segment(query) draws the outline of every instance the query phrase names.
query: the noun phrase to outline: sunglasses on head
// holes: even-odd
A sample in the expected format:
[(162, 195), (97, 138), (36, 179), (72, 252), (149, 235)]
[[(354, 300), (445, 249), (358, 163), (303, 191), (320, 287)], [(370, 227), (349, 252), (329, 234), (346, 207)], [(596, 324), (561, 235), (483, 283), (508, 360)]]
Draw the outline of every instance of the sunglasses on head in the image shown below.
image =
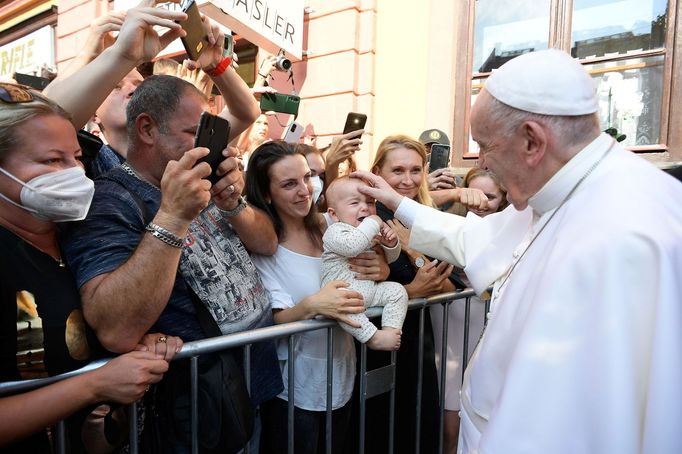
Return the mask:
[(6, 83), (0, 83), (0, 101), (11, 104), (30, 102), (35, 99), (29, 86)]

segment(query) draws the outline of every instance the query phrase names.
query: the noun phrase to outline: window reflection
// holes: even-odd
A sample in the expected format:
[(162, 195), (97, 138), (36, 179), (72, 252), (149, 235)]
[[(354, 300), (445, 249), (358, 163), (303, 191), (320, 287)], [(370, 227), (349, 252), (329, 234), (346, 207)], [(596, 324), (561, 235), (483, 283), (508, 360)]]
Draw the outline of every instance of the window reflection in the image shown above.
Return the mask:
[(628, 135), (622, 145), (629, 146), (642, 146), (658, 144), (660, 140), (660, 118), (663, 76), (664, 56), (657, 56), (646, 58), (639, 58), (616, 62), (608, 62), (586, 66), (597, 85), (597, 93), (599, 100), (600, 127), (603, 130), (614, 126), (620, 133)]
[(572, 37), (571, 52), (573, 56), (581, 59), (588, 58), (622, 54), (634, 51), (643, 51), (663, 47), (665, 38), (667, 0), (574, 0), (574, 11), (572, 19)]
[(477, 0), (475, 8), (475, 18), (473, 72), (488, 72), (500, 66), (509, 60), (524, 53), (547, 48), (549, 33), (549, 12), (550, 0), (522, 0), (513, 2), (513, 7), (510, 7), (510, 2), (505, 0)]

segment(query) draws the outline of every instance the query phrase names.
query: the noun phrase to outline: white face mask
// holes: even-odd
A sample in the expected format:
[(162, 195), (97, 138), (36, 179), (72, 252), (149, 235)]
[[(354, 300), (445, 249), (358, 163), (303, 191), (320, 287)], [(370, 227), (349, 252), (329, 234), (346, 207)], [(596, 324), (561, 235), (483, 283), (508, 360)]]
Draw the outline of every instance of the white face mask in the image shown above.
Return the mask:
[(316, 204), (322, 192), (323, 187), (323, 183), (320, 177), (318, 176), (312, 176), (310, 179), (313, 188), (312, 199), (313, 204)]
[(21, 204), (16, 203), (0, 192), (0, 198), (31, 213), (39, 219), (57, 222), (75, 221), (84, 219), (90, 206), (94, 193), (94, 182), (87, 178), (83, 169), (78, 166), (44, 174), (34, 178), (26, 183), (0, 167), (1, 172), (23, 186), (20, 195)]

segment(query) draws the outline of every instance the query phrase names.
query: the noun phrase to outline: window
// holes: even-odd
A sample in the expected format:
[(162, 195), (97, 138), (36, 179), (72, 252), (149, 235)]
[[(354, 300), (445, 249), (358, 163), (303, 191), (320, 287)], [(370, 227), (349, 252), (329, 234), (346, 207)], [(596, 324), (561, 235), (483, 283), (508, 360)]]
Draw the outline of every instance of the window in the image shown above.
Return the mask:
[[(582, 63), (595, 80), (599, 101), (599, 113), (602, 129), (613, 127), (628, 137), (623, 144), (635, 151), (665, 152), (670, 144), (669, 113), (675, 95), (672, 85), (673, 42), (674, 22), (671, 17), (677, 9), (677, 0), (470, 0), (470, 19), (469, 84), (470, 103), (463, 121), (468, 121), (469, 109), (491, 72), (509, 60), (524, 53), (547, 48), (559, 48), (568, 52)], [(478, 153), (477, 145), (469, 138), (463, 158), (475, 158)]]

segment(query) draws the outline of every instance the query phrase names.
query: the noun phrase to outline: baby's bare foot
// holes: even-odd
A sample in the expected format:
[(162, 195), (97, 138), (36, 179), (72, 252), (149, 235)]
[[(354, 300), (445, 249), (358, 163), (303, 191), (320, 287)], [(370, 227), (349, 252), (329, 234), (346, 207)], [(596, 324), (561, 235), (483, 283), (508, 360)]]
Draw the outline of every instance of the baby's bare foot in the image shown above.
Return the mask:
[(401, 330), (394, 328), (385, 327), (380, 330), (377, 330), (373, 336), (369, 340), (367, 344), (370, 349), (382, 351), (394, 351), (399, 349), (401, 342)]

